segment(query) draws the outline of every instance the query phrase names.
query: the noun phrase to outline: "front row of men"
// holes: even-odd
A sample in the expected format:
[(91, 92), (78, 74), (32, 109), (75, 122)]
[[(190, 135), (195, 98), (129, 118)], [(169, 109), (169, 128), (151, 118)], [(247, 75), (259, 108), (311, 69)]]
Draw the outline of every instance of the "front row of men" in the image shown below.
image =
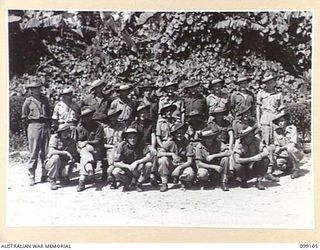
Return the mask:
[[(160, 192), (168, 191), (168, 182), (176, 184), (180, 183), (181, 189), (185, 190), (194, 184), (202, 188), (211, 187), (219, 184), (223, 191), (228, 191), (231, 183), (239, 185), (243, 188), (248, 188), (248, 180), (256, 178), (255, 187), (260, 190), (265, 189), (262, 181), (266, 174), (270, 159), (275, 159), (279, 168), (284, 171), (292, 171), (291, 178), (297, 178), (299, 174), (299, 162), (303, 156), (302, 150), (299, 146), (297, 131), (295, 126), (289, 124), (289, 115), (285, 113), (278, 116), (272, 121), (276, 126), (274, 147), (266, 146), (260, 138), (258, 126), (247, 121), (244, 109), (242, 122), (233, 126), (235, 141), (232, 147), (223, 137), (223, 132), (228, 133), (229, 129), (224, 130), (214, 122), (198, 129), (196, 139), (187, 139), (196, 132), (190, 133), (190, 123), (176, 123), (172, 125), (168, 134), (160, 138), (161, 146), (156, 149), (156, 142), (155, 133), (161, 135), (161, 126), (154, 129), (154, 125), (144, 118), (144, 107), (138, 107), (138, 119), (131, 124), (123, 133), (113, 123), (119, 112), (113, 112), (105, 116), (94, 113), (94, 110), (84, 109), (81, 113), (81, 123), (76, 127), (77, 137), (76, 141), (71, 135), (73, 131), (69, 124), (61, 124), (56, 133), (51, 136), (49, 144), (49, 152), (45, 163), (51, 190), (58, 189), (56, 182), (58, 178), (61, 184), (68, 184), (70, 175), (74, 168), (78, 168), (80, 174), (77, 192), (85, 190), (85, 183), (89, 176), (94, 177), (98, 162), (103, 170), (103, 176), (110, 188), (117, 188), (122, 185), (122, 191), (136, 190), (140, 192), (144, 190), (144, 184), (149, 182), (154, 186), (161, 183)], [(110, 139), (117, 140), (117, 143), (109, 143)]]

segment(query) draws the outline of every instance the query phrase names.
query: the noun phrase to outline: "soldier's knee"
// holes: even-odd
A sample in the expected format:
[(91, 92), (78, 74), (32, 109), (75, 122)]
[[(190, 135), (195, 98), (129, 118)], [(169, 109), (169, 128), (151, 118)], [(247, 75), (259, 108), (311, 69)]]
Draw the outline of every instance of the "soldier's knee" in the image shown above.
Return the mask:
[(198, 168), (197, 177), (199, 180), (208, 180), (209, 178), (209, 171), (206, 169), (200, 168), (199, 170)]

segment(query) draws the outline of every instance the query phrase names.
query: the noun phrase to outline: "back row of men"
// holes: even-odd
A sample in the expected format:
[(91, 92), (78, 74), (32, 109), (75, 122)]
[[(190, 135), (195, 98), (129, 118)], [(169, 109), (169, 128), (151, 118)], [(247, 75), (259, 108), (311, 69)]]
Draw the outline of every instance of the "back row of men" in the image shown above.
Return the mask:
[[(168, 182), (179, 183), (184, 190), (193, 185), (198, 185), (203, 188), (219, 184), (224, 191), (228, 191), (230, 185), (238, 185), (243, 188), (247, 188), (249, 179), (256, 178), (256, 187), (260, 190), (264, 190), (263, 179), (275, 182), (280, 180), (272, 174), (277, 169), (290, 173), (292, 178), (299, 177), (299, 162), (303, 156), (296, 127), (290, 123), (290, 115), (284, 111), (282, 92), (276, 91), (277, 84), (275, 76), (268, 76), (262, 79), (260, 91), (255, 95), (247, 89), (251, 78), (239, 77), (236, 82), (238, 89), (229, 96), (223, 94), (224, 80), (216, 79), (205, 89), (208, 94), (204, 95), (203, 87), (200, 83), (191, 81), (183, 84), (168, 82), (158, 89), (149, 82), (136, 87), (125, 82), (116, 89), (116, 95), (111, 94), (112, 87), (105, 80), (97, 80), (92, 83), (89, 94), (78, 105), (73, 99), (74, 90), (68, 86), (60, 92), (60, 101), (53, 107), (53, 114), (48, 100), (41, 92), (41, 84), (34, 80), (27, 85), (30, 95), (23, 104), (22, 117), (28, 124), (27, 132), (30, 154), (30, 158), (27, 164), (31, 187), (35, 184), (35, 174), (40, 154), (42, 171), (41, 182), (49, 181), (51, 190), (57, 190), (57, 179), (61, 185), (69, 183), (69, 177), (74, 167), (78, 167), (80, 173), (77, 191), (84, 191), (87, 178), (93, 176), (98, 165), (102, 168), (102, 179), (112, 188), (122, 187), (123, 192), (133, 189), (144, 191), (144, 184), (149, 182), (156, 187), (161, 183), (160, 192), (168, 191)], [(130, 93), (137, 88), (142, 96), (137, 99), (130, 98)], [(55, 131), (50, 137), (50, 130), (54, 126)], [(184, 96), (179, 95), (182, 86), (184, 91)], [(161, 94), (160, 98), (154, 95), (155, 91)]]

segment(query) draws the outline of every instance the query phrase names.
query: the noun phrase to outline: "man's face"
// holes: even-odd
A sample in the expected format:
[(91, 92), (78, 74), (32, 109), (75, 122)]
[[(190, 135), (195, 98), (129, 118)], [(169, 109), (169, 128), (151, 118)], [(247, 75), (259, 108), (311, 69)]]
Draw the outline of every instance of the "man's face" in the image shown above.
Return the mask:
[(243, 81), (238, 84), (240, 92), (241, 91), (243, 91), (247, 89), (248, 83), (247, 81)]
[(198, 93), (198, 86), (193, 86), (195, 87), (190, 87), (189, 89), (189, 93), (190, 93), (194, 95)]
[(128, 143), (133, 146), (136, 145), (138, 137), (139, 136), (135, 133), (129, 133), (126, 138)]
[(175, 93), (176, 89), (176, 87), (174, 86), (168, 86), (170, 87), (166, 87), (165, 91), (167, 94), (167, 95), (171, 96)]
[(103, 93), (102, 92), (104, 88), (104, 85), (101, 85), (97, 87), (94, 89), (94, 95), (99, 96), (101, 96)]
[(183, 140), (185, 132), (183, 129), (180, 129), (176, 131), (173, 135), (176, 140), (179, 141)]
[(129, 93), (130, 95), (131, 90), (123, 90), (119, 92), (120, 97), (128, 97)]
[(204, 139), (202, 139), (204, 143), (208, 146), (214, 145), (213, 144), (217, 137), (217, 135), (212, 135), (210, 136), (206, 136), (202, 138)]
[(85, 123), (89, 123), (93, 121), (92, 120), (93, 114), (92, 113), (87, 115), (86, 115), (82, 117), (82, 121)]
[(217, 94), (220, 93), (221, 93), (222, 86), (221, 83), (219, 83), (215, 84), (212, 88), (213, 92)]
[(143, 91), (143, 96), (147, 98), (150, 98), (151, 97), (152, 89), (150, 88), (144, 88)]
[(69, 129), (62, 131), (60, 135), (62, 139), (66, 140), (67, 139), (70, 137), (70, 129)]
[(62, 100), (67, 102), (72, 100), (72, 94), (71, 93), (69, 94), (62, 95)]
[(148, 116), (149, 114), (147, 111), (146, 107), (145, 109), (144, 109), (140, 111), (139, 112), (138, 116), (141, 121), (143, 121), (149, 118)]
[(274, 79), (270, 80), (266, 83), (266, 89), (270, 92), (274, 90), (276, 85), (276, 80)]
[(33, 97), (35, 95), (39, 95), (41, 92), (41, 87), (36, 87), (28, 89), (30, 90), (30, 93)]
[(281, 128), (285, 128), (287, 124), (287, 122), (285, 118), (284, 117), (280, 117), (282, 118), (279, 118), (278, 122), (278, 126)]

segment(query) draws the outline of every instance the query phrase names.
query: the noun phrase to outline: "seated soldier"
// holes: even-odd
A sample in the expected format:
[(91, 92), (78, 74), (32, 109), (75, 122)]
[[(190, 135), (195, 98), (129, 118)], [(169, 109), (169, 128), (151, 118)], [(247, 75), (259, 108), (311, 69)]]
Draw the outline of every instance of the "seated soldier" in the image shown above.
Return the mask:
[(268, 156), (269, 152), (266, 146), (259, 138), (255, 137), (255, 131), (258, 126), (250, 126), (245, 129), (239, 134), (235, 143), (234, 150), (234, 166), (235, 174), (241, 178), (241, 188), (248, 188), (247, 180), (253, 177), (257, 177), (256, 186), (259, 190), (264, 190), (265, 188), (262, 183), (262, 179), (263, 179), (266, 173), (268, 167), (269, 161)]
[(48, 176), (50, 184), (50, 190), (56, 190), (57, 188), (56, 181), (59, 174), (61, 172), (60, 181), (65, 181), (65, 185), (69, 183), (69, 174), (72, 170), (75, 165), (75, 162), (79, 160), (79, 156), (77, 150), (76, 143), (71, 137), (71, 132), (69, 124), (61, 124), (58, 128), (57, 133), (52, 135), (51, 136), (49, 144), (49, 150), (45, 166), (46, 170), (48, 170)]
[(169, 104), (165, 104), (161, 109), (160, 112), (161, 118), (158, 119), (156, 127), (156, 136), (158, 148), (159, 148), (163, 147), (163, 143), (169, 139), (170, 137), (170, 132), (176, 120), (174, 119), (172, 115), (173, 113), (176, 109), (176, 105)]
[(104, 134), (103, 127), (97, 121), (92, 119), (94, 114), (95, 110), (87, 108), (82, 111), (80, 116), (81, 120), (79, 125), (77, 126), (78, 136), (78, 146), (80, 153), (80, 174), (79, 183), (77, 191), (80, 192), (85, 190), (85, 183), (86, 177), (94, 175), (94, 171), (97, 161), (103, 159), (105, 155), (104, 142)]
[(115, 178), (118, 182), (123, 185), (122, 191), (125, 192), (130, 190), (130, 188), (136, 185), (136, 190), (139, 192), (143, 191), (143, 187), (142, 184), (150, 177), (150, 173), (152, 165), (152, 159), (149, 147), (143, 145), (138, 143), (139, 137), (138, 131), (134, 128), (128, 128), (122, 135), (124, 139), (117, 147), (114, 156), (114, 168), (112, 172)]
[(275, 129), (274, 136), (275, 151), (274, 153), (278, 167), (284, 170), (292, 169), (291, 178), (299, 178), (299, 168), (298, 163), (304, 157), (301, 145), (298, 137), (297, 128), (293, 125), (289, 125), (289, 121), (290, 117), (288, 113), (284, 113), (276, 117), (272, 122), (279, 127)]
[(169, 140), (163, 143), (163, 147), (159, 149), (158, 156), (159, 157), (158, 161), (159, 167), (158, 171), (160, 175), (162, 181), (162, 185), (159, 192), (164, 192), (168, 190), (168, 179), (170, 175), (175, 179), (174, 183), (177, 183), (180, 178), (181, 182), (181, 188), (185, 190), (190, 182), (194, 180), (195, 176), (194, 166), (193, 161), (193, 149), (189, 142), (185, 137), (185, 135), (188, 125), (179, 123), (173, 126), (171, 133), (172, 139)]
[(197, 177), (201, 184), (205, 186), (208, 185), (208, 181), (213, 178), (215, 173), (221, 174), (221, 180), (222, 184), (221, 187), (223, 191), (229, 191), (228, 184), (229, 159), (230, 153), (227, 146), (217, 138), (220, 132), (219, 128), (216, 126), (211, 124), (206, 128), (202, 132), (201, 136), (202, 140), (196, 147), (195, 154), (195, 158), (197, 169)]

